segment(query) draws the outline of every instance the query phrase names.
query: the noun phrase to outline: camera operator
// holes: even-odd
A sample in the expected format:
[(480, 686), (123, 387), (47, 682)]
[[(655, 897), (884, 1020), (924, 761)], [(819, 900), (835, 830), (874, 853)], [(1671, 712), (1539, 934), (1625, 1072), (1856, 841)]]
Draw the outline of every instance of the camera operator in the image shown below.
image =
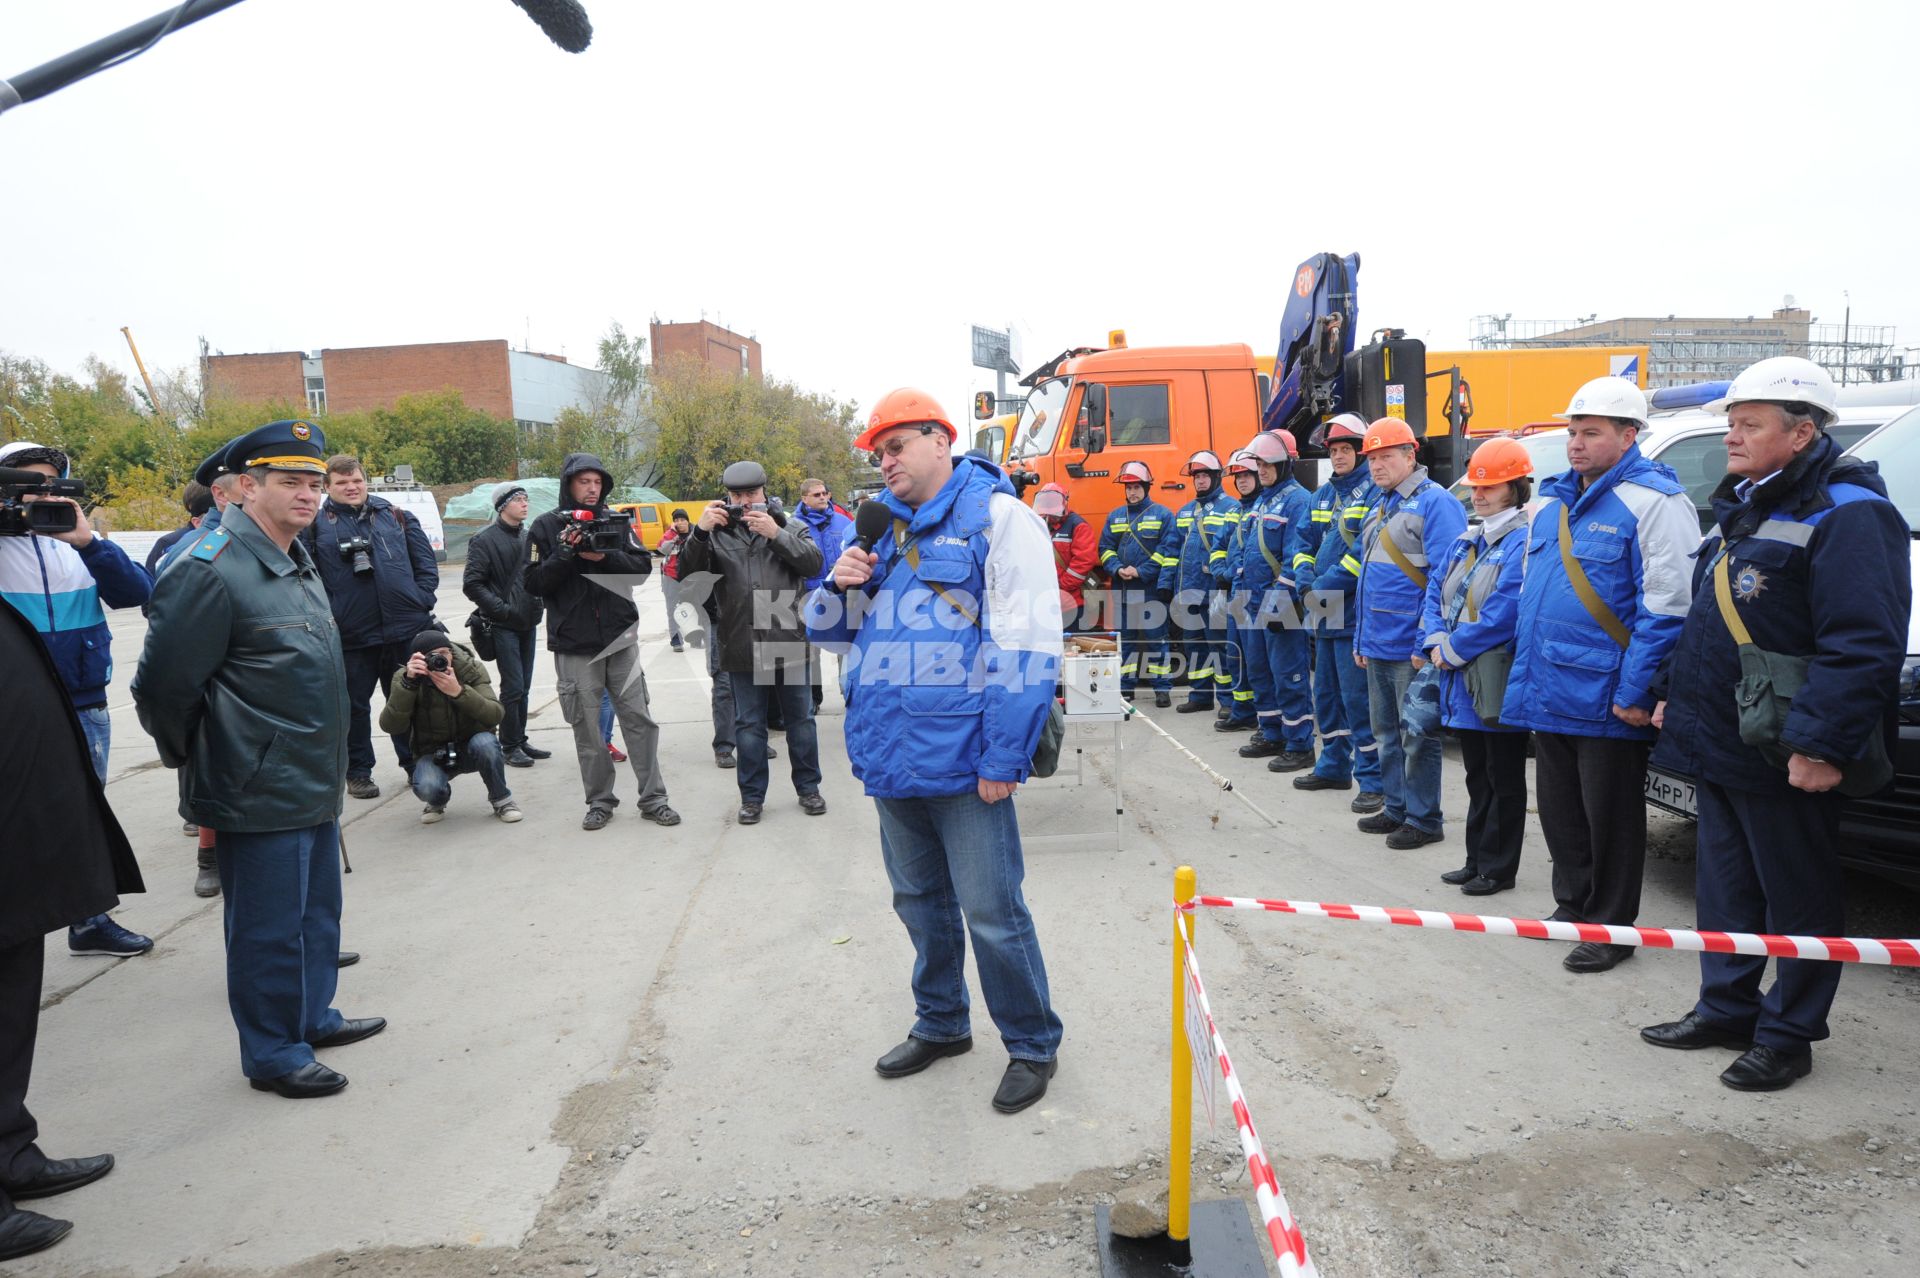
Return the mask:
[(462, 590), (493, 628), (501, 682), (499, 699), (503, 710), (499, 741), (507, 766), (528, 767), (552, 753), (529, 745), (527, 734), (528, 697), (533, 671), (541, 603), (526, 588), (526, 518), (529, 511), (529, 497), (523, 486), (503, 485), (492, 497), (497, 516), (494, 523), (476, 533), (469, 543)]
[(728, 498), (710, 502), (702, 511), (680, 560), (686, 572), (714, 572), (715, 636), (719, 677), (729, 680), (733, 696), (741, 825), (760, 821), (769, 779), (767, 747), (769, 701), (779, 699), (791, 755), (791, 773), (802, 810), (810, 816), (825, 813), (807, 658), (807, 637), (798, 612), (806, 579), (821, 572), (824, 555), (800, 520), (783, 521), (768, 509), (765, 469), (758, 462), (742, 461), (728, 466), (721, 477)]
[(443, 818), (453, 775), (478, 772), (485, 784), (495, 817), (509, 824), (523, 819), (506, 783), (502, 747), (493, 729), (502, 721), (503, 707), (494, 694), (484, 665), (468, 646), (454, 643), (446, 634), (430, 628), (415, 636), (407, 663), (396, 672), (393, 688), (380, 717), (381, 730), (409, 737), (415, 760), (411, 783), (415, 795), (425, 804), (421, 824), (434, 824)]
[[(106, 779), (111, 730), (106, 691), (112, 675), (111, 634), (102, 606), (124, 608), (145, 606), (151, 594), (152, 579), (117, 546), (96, 533), (76, 500), (69, 496), (22, 494), (21, 509), (42, 501), (69, 506), (72, 526), (64, 531), (0, 537), (0, 590), (34, 623), (55, 663), (89, 745), (93, 767), (103, 786)], [(69, 930), (69, 949), (73, 954), (125, 957), (148, 953), (155, 943), (101, 913), (72, 924)], [(69, 461), (65, 452), (26, 441), (0, 447), (0, 466), (35, 473), (47, 480), (69, 479)]]
[[(669, 805), (658, 758), (659, 727), (650, 716), (645, 676), (638, 666), (637, 608), (632, 600), (632, 585), (652, 570), (651, 558), (632, 537), (630, 521), (623, 526), (607, 518), (604, 501), (612, 485), (610, 475), (593, 454), (576, 453), (566, 456), (560, 480), (562, 507), (536, 518), (528, 533), (526, 587), (546, 603), (547, 646), (554, 654), (559, 702), (573, 733), (588, 807), (581, 828), (592, 831), (606, 827), (617, 804), (614, 764), (599, 733), (597, 718), (603, 695), (611, 694), (637, 781), (642, 816), (663, 826), (677, 825), (681, 818)], [(622, 544), (598, 549), (591, 545), (596, 536)], [(574, 517), (581, 512), (590, 516), (591, 528)]]
[[(415, 517), (369, 491), (360, 459), (338, 454), (327, 461), (327, 499), (305, 535), (324, 583), (339, 629), (346, 662), (350, 708), (347, 792), (357, 799), (379, 798), (380, 789), (372, 779), (375, 756), (371, 740), (371, 696), (375, 682), (389, 696), (393, 672), (407, 659), (406, 644), (431, 624), (440, 579), (432, 548)], [(404, 736), (395, 736), (394, 746), (400, 767), (411, 775), (412, 757)]]

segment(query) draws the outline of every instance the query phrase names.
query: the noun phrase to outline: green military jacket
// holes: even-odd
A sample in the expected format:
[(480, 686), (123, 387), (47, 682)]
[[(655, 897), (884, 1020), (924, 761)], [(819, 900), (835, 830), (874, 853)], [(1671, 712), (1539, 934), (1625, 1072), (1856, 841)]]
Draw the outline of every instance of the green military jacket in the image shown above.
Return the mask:
[(262, 832), (305, 828), (335, 820), (340, 812), (347, 763), (348, 695), (342, 648), (326, 592), (305, 546), (298, 539), (284, 552), (237, 506), (229, 506), (219, 528), (163, 574), (153, 593), (147, 639), (131, 689), (142, 725), (155, 741), (163, 764), (183, 770), (180, 813), (185, 820), (219, 831)]
[(409, 687), (404, 666), (395, 675), (378, 724), (383, 732), (408, 734), (415, 757), (431, 756), (452, 740), (463, 751), (472, 735), (493, 731), (503, 718), (503, 708), (494, 692), (485, 666), (468, 646), (451, 640), (452, 672), (462, 687), (459, 696), (450, 699), (426, 678)]

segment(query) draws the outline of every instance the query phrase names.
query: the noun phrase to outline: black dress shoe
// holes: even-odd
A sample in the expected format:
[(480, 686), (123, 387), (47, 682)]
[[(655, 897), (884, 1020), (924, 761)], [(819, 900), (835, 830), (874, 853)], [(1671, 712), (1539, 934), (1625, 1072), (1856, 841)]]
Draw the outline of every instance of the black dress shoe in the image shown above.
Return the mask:
[(1496, 880), (1483, 875), (1478, 875), (1461, 885), (1462, 894), (1473, 896), (1485, 896), (1512, 889), (1515, 885), (1514, 880)]
[(75, 1159), (48, 1160), (38, 1174), (25, 1180), (0, 1182), (0, 1189), (15, 1200), (37, 1199), (63, 1193), (98, 1180), (112, 1170), (115, 1164), (111, 1153)]
[(737, 821), (741, 825), (750, 825), (759, 823), (762, 817), (763, 805), (759, 803), (743, 803), (738, 810)]
[(1787, 1088), (1796, 1080), (1810, 1074), (1812, 1065), (1810, 1047), (1793, 1054), (1761, 1044), (1756, 1044), (1720, 1074), (1720, 1080), (1730, 1088), (1743, 1091), (1775, 1091)]
[(382, 1016), (356, 1019), (345, 1019), (339, 1029), (311, 1043), (314, 1048), (329, 1048), (350, 1044), (378, 1034), (387, 1027), (387, 1021)]
[(1213, 702), (1209, 700), (1205, 701), (1189, 698), (1181, 703), (1176, 709), (1177, 713), (1184, 714), (1210, 712), (1215, 709)]
[(1457, 886), (1467, 883), (1479, 876), (1477, 870), (1469, 865), (1459, 869), (1448, 871), (1440, 875), (1441, 881), (1447, 884)]
[(1267, 766), (1270, 772), (1280, 773), (1295, 772), (1312, 767), (1315, 761), (1315, 757), (1312, 751), (1286, 750), (1276, 757), (1269, 760)]
[(1002, 1113), (1016, 1113), (1034, 1104), (1046, 1094), (1049, 1080), (1057, 1071), (1057, 1061), (1037, 1062), (1016, 1059), (1010, 1062), (992, 1100), (993, 1108)]
[(804, 813), (811, 816), (824, 814), (827, 810), (827, 806), (823, 796), (817, 791), (799, 795), (799, 805)]
[(1294, 789), (1305, 791), (1334, 790), (1344, 791), (1351, 789), (1353, 784), (1351, 779), (1339, 779), (1326, 777), (1316, 773), (1311, 773), (1305, 776), (1297, 777), (1291, 782)]
[(1406, 850), (1441, 841), (1444, 835), (1438, 831), (1425, 831), (1408, 823), (1404, 823), (1387, 835), (1385, 843), (1388, 848), (1398, 850)]
[(58, 1242), (70, 1232), (73, 1226), (71, 1222), (48, 1217), (27, 1210), (16, 1210), (0, 1217), (0, 1262), (38, 1252)]
[(886, 1078), (904, 1077), (920, 1072), (941, 1058), (963, 1054), (971, 1050), (972, 1042), (970, 1037), (948, 1042), (934, 1042), (909, 1036), (905, 1041), (881, 1057), (875, 1064), (876, 1072)]
[(1254, 721), (1228, 717), (1216, 719), (1213, 730), (1224, 733), (1250, 732), (1256, 726)]
[(357, 964), (362, 956), (357, 952), (341, 951), (337, 959), (337, 968), (344, 968)]
[(530, 744), (521, 744), (520, 751), (530, 758), (537, 760), (543, 760), (553, 757), (551, 751), (535, 747)]
[(285, 1098), (294, 1099), (316, 1098), (337, 1093), (347, 1086), (348, 1078), (315, 1061), (287, 1074), (268, 1079), (250, 1078), (249, 1083), (254, 1090), (274, 1092)]
[(1356, 822), (1356, 828), (1369, 834), (1391, 834), (1400, 828), (1403, 822), (1390, 817), (1383, 812), (1378, 811)]
[(1237, 752), (1243, 758), (1259, 758), (1280, 755), (1285, 749), (1282, 743), (1260, 734), (1255, 736), (1239, 748)]
[(1640, 1035), (1643, 1040), (1656, 1046), (1681, 1050), (1695, 1050), (1711, 1047), (1723, 1047), (1745, 1052), (1753, 1045), (1751, 1031), (1744, 1032), (1702, 1020), (1696, 1012), (1690, 1012), (1680, 1020), (1641, 1028)]
[(1166, 708), (1171, 706), (1172, 702), (1170, 693), (1165, 691), (1156, 691), (1154, 703), (1157, 708)]
[(1380, 812), (1384, 805), (1384, 796), (1381, 792), (1363, 790), (1350, 802), (1350, 811), (1363, 814)]
[(1595, 973), (1609, 970), (1621, 962), (1633, 956), (1636, 947), (1615, 945), (1599, 942), (1586, 942), (1575, 946), (1562, 962), (1567, 970), (1579, 973)]

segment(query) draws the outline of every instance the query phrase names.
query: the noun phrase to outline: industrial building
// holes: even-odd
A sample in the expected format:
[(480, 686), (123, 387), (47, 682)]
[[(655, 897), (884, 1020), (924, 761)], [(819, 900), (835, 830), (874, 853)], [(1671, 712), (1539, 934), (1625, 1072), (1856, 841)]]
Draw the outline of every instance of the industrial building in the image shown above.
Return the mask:
[(733, 332), (703, 317), (700, 321), (687, 323), (663, 323), (656, 318), (650, 324), (649, 342), (653, 365), (659, 366), (677, 357), (690, 356), (705, 362), (716, 370), (749, 376), (756, 380), (762, 379), (762, 348), (754, 337)]

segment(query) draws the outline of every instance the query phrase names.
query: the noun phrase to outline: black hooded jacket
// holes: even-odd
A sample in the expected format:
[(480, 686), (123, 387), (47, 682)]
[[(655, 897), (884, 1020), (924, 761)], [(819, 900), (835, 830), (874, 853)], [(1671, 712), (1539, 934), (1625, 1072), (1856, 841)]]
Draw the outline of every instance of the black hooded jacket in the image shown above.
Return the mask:
[(630, 549), (606, 552), (600, 561), (588, 560), (562, 542), (561, 535), (568, 522), (565, 512), (576, 507), (569, 494), (572, 478), (590, 470), (602, 476), (602, 494), (594, 509), (596, 516), (604, 513), (612, 479), (596, 455), (577, 452), (566, 457), (560, 478), (561, 506), (533, 520), (527, 538), (526, 588), (545, 602), (548, 650), (558, 653), (597, 655), (638, 622), (638, 610), (631, 597), (631, 588), (653, 569), (650, 555), (629, 537)]

